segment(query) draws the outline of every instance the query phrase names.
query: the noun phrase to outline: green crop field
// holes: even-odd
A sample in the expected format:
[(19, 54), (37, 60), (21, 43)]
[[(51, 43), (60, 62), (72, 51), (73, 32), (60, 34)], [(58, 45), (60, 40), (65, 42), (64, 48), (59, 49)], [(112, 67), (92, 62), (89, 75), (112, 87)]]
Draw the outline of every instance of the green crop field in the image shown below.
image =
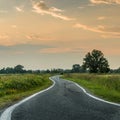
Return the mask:
[(12, 74), (10, 75), (0, 75), (0, 108), (2, 108), (6, 106), (8, 106), (21, 99), (32, 94), (44, 89), (51, 85), (52, 83), (49, 79), (49, 75), (45, 75), (29, 74)]
[(75, 82), (87, 89), (93, 94), (102, 98), (106, 100), (115, 102), (120, 103), (120, 75), (118, 74), (109, 75), (108, 73), (108, 75), (104, 75), (90, 74), (66, 74), (65, 73), (64, 78)]

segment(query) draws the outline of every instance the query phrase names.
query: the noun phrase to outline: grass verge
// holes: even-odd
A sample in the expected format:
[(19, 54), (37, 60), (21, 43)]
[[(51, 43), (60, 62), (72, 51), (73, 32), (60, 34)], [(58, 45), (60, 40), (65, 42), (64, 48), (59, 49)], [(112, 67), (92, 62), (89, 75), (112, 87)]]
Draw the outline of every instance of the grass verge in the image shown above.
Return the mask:
[(50, 86), (51, 84), (52, 86), (52, 81), (49, 80), (49, 75), (42, 75), (30, 74), (26, 74), (22, 75), (18, 74), (19, 75), (1, 75), (0, 78), (0, 109), (2, 109), (9, 106), (18, 101), (26, 97), (31, 95), (44, 89)]
[(82, 86), (86, 89), (87, 89), (93, 94), (103, 99), (113, 102), (120, 103), (120, 75), (104, 75), (88, 74), (66, 74), (65, 73), (64, 78), (75, 82)]

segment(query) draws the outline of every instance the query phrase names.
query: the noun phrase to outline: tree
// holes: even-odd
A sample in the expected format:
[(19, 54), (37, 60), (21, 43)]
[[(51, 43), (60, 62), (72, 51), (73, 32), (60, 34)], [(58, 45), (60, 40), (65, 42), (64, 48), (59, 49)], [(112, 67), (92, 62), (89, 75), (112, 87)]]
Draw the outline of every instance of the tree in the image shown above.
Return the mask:
[(23, 73), (24, 72), (23, 68), (25, 67), (21, 65), (18, 65), (14, 67), (15, 74), (16, 73)]
[(111, 69), (110, 72), (113, 73), (120, 73), (120, 67), (117, 69)]
[(77, 73), (79, 73), (81, 68), (79, 64), (74, 64), (72, 67), (72, 72)]
[(94, 49), (91, 53), (89, 52), (88, 52), (83, 60), (84, 60), (83, 65), (84, 68), (89, 70), (90, 73), (105, 73), (109, 72), (110, 68), (109, 67), (108, 62), (106, 58), (104, 58), (104, 55), (101, 51), (97, 50)]
[(6, 69), (4, 68), (3, 67), (0, 71), (0, 74), (5, 74), (6, 73)]
[(11, 67), (7, 67), (5, 71), (7, 74), (14, 73), (14, 69)]
[(46, 71), (46, 73), (50, 73), (51, 72), (48, 68)]

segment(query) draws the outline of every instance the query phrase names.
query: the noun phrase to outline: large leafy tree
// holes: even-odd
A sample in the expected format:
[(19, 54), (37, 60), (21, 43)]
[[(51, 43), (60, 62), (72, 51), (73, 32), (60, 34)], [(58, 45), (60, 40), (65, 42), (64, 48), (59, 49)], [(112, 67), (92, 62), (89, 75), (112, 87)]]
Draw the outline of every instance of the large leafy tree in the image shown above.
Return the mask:
[(109, 70), (109, 65), (107, 60), (108, 59), (104, 58), (104, 55), (101, 51), (97, 50), (94, 49), (91, 53), (89, 52), (88, 52), (83, 60), (84, 60), (83, 65), (84, 68), (88, 70), (89, 70), (90, 73), (105, 73), (109, 72), (110, 68)]

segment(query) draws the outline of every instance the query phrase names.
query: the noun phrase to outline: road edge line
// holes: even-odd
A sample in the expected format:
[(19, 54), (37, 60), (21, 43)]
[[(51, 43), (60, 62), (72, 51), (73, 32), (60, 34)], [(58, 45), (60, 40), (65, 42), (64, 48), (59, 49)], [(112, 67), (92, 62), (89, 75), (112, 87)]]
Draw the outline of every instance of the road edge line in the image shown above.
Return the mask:
[(90, 94), (91, 93), (89, 93), (81, 86), (79, 84), (72, 81), (75, 85), (81, 89), (85, 94), (94, 99), (99, 101), (113, 105), (118, 106), (120, 107), (120, 104), (108, 101), (95, 96)]
[(49, 77), (49, 78), (53, 83), (51, 86), (43, 90), (32, 95), (28, 97), (13, 105), (9, 107), (1, 114), (0, 119), (1, 120), (11, 120), (11, 115), (15, 108), (22, 104), (23, 103), (38, 95), (47, 91), (51, 89), (55, 86), (56, 83), (55, 82), (52, 78), (53, 77)]

